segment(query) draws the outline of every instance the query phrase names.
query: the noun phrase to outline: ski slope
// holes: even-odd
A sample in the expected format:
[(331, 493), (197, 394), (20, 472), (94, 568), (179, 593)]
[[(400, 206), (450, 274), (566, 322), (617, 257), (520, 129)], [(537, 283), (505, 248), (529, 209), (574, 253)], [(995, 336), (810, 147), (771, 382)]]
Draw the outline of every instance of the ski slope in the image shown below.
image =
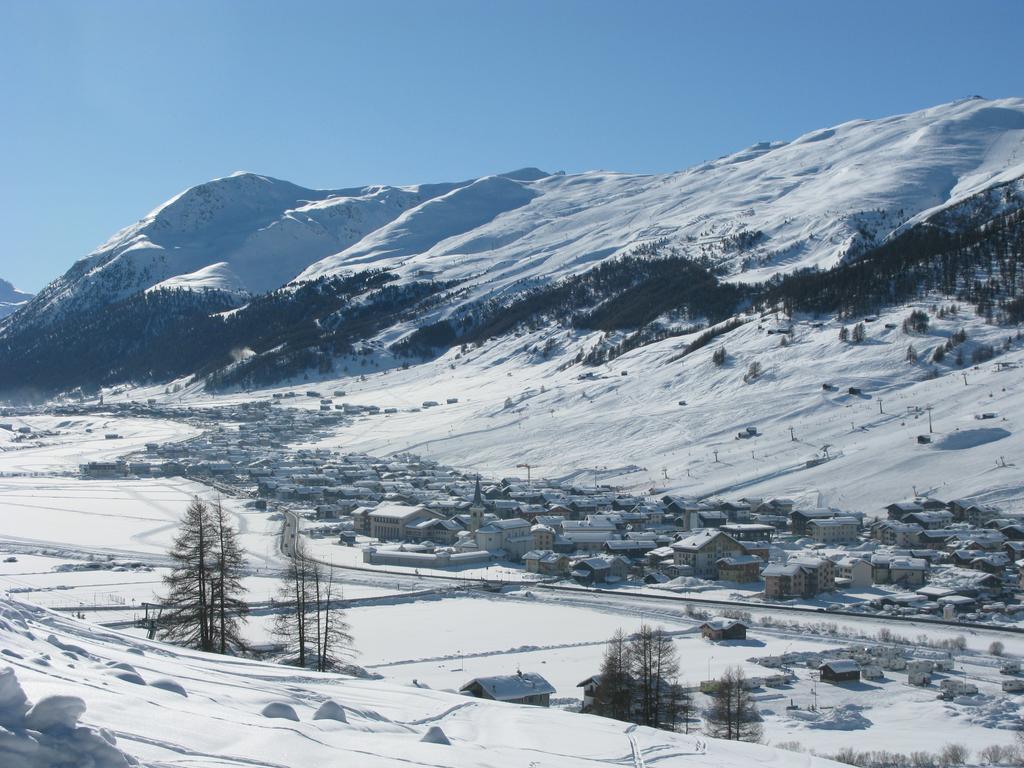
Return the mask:
[[(976, 368), (969, 364), (971, 350), (981, 343), (1002, 344), (1014, 330), (989, 326), (966, 309), (956, 317), (938, 321), (928, 301), (892, 309), (867, 325), (865, 344), (840, 343), (838, 322), (796, 318), (792, 343), (784, 347), (770, 329), (780, 324), (778, 317), (757, 318), (683, 359), (674, 360), (691, 339), (682, 336), (640, 348), (597, 368), (560, 366), (579, 348), (588, 349), (598, 338), (551, 329), (493, 341), (462, 354), (454, 350), (438, 361), (323, 382), (323, 389), (345, 388), (345, 402), (399, 408), (396, 414), (357, 418), (339, 429), (333, 438), (310, 444), (380, 455), (410, 451), (493, 477), (527, 475), (521, 464), (531, 464), (533, 478), (574, 476), (582, 484), (607, 483), (635, 490), (734, 497), (782, 495), (810, 505), (829, 505), (874, 515), (890, 502), (926, 492), (945, 499), (969, 497), (1024, 512), (1024, 487), (1019, 468), (1024, 456), (1022, 367), (1024, 344), (1014, 338), (1010, 351)], [(929, 352), (962, 326), (968, 334), (963, 369), (956, 367), (954, 352), (936, 367), (926, 362)], [(928, 335), (906, 334), (899, 326), (915, 307), (933, 315)], [(560, 353), (546, 361), (530, 351), (554, 337)], [(744, 381), (750, 363), (757, 360), (765, 371), (755, 382)], [(726, 365), (715, 367), (710, 357), (719, 345), (727, 349)], [(420, 410), (423, 400), (444, 401), (456, 397), (459, 403)], [(759, 437), (740, 440), (735, 436), (748, 426), (757, 426)], [(908, 344), (917, 348), (922, 362), (906, 362)], [(832, 460), (809, 468), (806, 461), (825, 455), (824, 446)], [(931, 436), (932, 444), (918, 444), (918, 435)], [(848, 387), (861, 388), (863, 395), (849, 395)], [(998, 371), (997, 362), (1019, 366)], [(934, 431), (929, 433), (928, 406)]]

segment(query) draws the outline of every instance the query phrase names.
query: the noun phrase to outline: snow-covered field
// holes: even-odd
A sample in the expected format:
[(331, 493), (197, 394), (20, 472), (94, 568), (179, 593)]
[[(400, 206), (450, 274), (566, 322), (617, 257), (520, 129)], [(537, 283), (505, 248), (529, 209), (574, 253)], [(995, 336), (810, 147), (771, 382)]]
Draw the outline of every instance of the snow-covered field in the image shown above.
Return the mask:
[[(147, 442), (178, 442), (198, 434), (198, 430), (180, 422), (153, 419), (110, 417), (64, 417), (36, 415), (27, 417), (5, 417), (2, 422), (11, 424), (15, 430), (27, 426), (32, 432), (31, 437), (16, 441), (16, 433), (0, 429), (0, 476), (66, 472), (76, 473), (80, 464), (90, 461), (107, 461), (128, 453), (141, 450)], [(118, 439), (106, 439), (108, 434), (118, 434)]]
[[(745, 640), (713, 644), (700, 638), (697, 620), (687, 615), (685, 607), (633, 602), (627, 597), (574, 598), (547, 594), (541, 588), (503, 597), (452, 597), (405, 606), (398, 610), (382, 607), (353, 608), (347, 613), (360, 651), (357, 663), (395, 683), (451, 690), (480, 675), (539, 672), (555, 686), (557, 699), (580, 699), (578, 684), (599, 670), (605, 640), (619, 627), (628, 632), (646, 622), (674, 633), (682, 680), (692, 684), (721, 675), (730, 666), (740, 666), (749, 678), (778, 672), (750, 661), (755, 657), (805, 652), (828, 655), (839, 647), (855, 644), (857, 636), (871, 636), (887, 624), (881, 621), (838, 621), (837, 636), (819, 635), (809, 629), (753, 627)], [(950, 703), (936, 700), (937, 684), (924, 689), (907, 685), (906, 673), (888, 672), (882, 681), (840, 686), (816, 683), (812, 669), (794, 667), (797, 682), (779, 689), (763, 688), (754, 695), (765, 718), (765, 738), (771, 743), (798, 741), (809, 749), (827, 753), (843, 747), (862, 748), (865, 734), (886, 748), (906, 752), (935, 746), (932, 739), (964, 743), (977, 750), (991, 743), (1012, 744), (1022, 701), (1017, 695), (1004, 700), (995, 658), (987, 655), (988, 637), (971, 635), (966, 654), (958, 657), (955, 675), (979, 685), (979, 697)], [(956, 636), (956, 630), (919, 625), (894, 627), (898, 635), (926, 633), (933, 639)], [(1024, 653), (1024, 638), (1004, 637), (1008, 653)], [(812, 629), (823, 617), (809, 616), (801, 621)], [(430, 633), (409, 632), (408, 627), (432, 627)], [(801, 709), (786, 711), (791, 702)], [(755, 618), (771, 613), (755, 611)]]
[[(436, 691), (309, 672), (239, 659), (225, 659), (161, 646), (7, 601), (0, 604), (0, 721), (16, 730), (0, 735), (0, 744), (19, 768), (34, 768), (49, 764), (31, 751), (41, 740), (55, 750), (95, 751), (97, 768), (125, 765), (119, 749), (146, 764), (194, 766), (261, 766), (279, 768), (326, 763), (365, 766), (489, 766), (493, 768), (577, 768), (613, 764), (690, 765), (741, 768), (753, 764), (824, 767), (828, 762), (760, 746), (652, 731), (601, 718), (476, 700)], [(334, 701), (343, 711), (333, 719), (313, 718), (326, 701)], [(451, 744), (424, 743), (424, 735), (438, 726)], [(27, 722), (37, 732), (19, 730), (25, 719), (24, 695), (37, 707), (28, 711)], [(261, 715), (273, 703), (286, 718)], [(82, 726), (102, 731), (72, 730), (80, 716)]]

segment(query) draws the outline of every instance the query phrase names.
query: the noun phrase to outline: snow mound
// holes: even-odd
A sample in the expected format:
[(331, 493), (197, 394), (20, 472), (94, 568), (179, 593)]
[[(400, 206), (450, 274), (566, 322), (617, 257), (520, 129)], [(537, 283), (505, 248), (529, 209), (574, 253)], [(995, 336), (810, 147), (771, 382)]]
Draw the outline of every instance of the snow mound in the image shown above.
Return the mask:
[(161, 678), (153, 681), (149, 684), (152, 687), (172, 692), (187, 698), (188, 694), (184, 686), (175, 680), (168, 678)]
[(0, 729), (0, 754), (4, 768), (121, 768), (138, 765), (137, 761), (117, 748), (114, 736), (108, 731), (79, 726), (78, 721), (87, 709), (84, 701), (76, 696), (57, 695), (45, 697), (29, 709), (26, 696), (17, 679), (14, 670), (8, 667), (0, 671), (0, 722), (4, 727)]
[(26, 715), (25, 724), (29, 728), (43, 732), (65, 729), (73, 729), (86, 710), (85, 702), (80, 697), (56, 695), (46, 697), (35, 704)]
[(344, 708), (332, 700), (329, 700), (322, 703), (313, 716), (313, 720), (332, 720), (342, 722), (347, 722), (347, 718)]
[(1010, 431), (1000, 428), (983, 428), (977, 429), (964, 430), (950, 434), (935, 443), (935, 447), (940, 450), (965, 450), (1007, 438), (1011, 435)]
[(451, 746), (451, 742), (450, 741), (442, 729), (438, 726), (431, 726), (420, 740), (422, 742)]
[(294, 708), (290, 704), (279, 702), (273, 702), (268, 704), (261, 710), (261, 714), (266, 718), (279, 719), (286, 719), (298, 722), (299, 718)]
[(0, 726), (7, 727), (13, 727), (22, 722), (29, 709), (28, 700), (17, 680), (14, 669), (9, 667), (0, 670)]

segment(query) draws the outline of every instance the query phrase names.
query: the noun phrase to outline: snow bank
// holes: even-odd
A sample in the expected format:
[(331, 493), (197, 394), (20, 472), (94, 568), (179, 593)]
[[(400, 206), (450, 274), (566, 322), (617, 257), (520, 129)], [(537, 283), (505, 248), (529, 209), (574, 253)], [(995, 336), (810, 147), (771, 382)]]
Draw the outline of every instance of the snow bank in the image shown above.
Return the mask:
[(438, 726), (431, 726), (420, 740), (422, 742), (451, 746), (451, 742), (450, 741), (442, 729)]
[(313, 717), (314, 720), (332, 720), (342, 722), (347, 722), (347, 718), (343, 707), (332, 700), (329, 700), (320, 705)]
[(121, 768), (138, 765), (137, 761), (117, 748), (114, 736), (106, 730), (98, 730), (78, 725), (79, 720), (86, 710), (85, 702), (77, 696), (56, 695), (46, 697), (30, 707), (13, 669), (8, 667), (0, 670), (0, 753), (4, 768), (67, 768), (72, 766), (86, 768)]
[(295, 710), (291, 705), (281, 702), (273, 702), (268, 704), (261, 710), (261, 714), (266, 718), (279, 719), (286, 719), (298, 722), (299, 718)]

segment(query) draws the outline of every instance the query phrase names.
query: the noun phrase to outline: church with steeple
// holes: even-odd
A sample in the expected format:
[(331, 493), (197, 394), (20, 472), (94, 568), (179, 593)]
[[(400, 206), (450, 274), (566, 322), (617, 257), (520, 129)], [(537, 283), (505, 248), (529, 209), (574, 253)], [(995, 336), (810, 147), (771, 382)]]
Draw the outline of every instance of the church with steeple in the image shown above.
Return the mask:
[(469, 525), (470, 532), (475, 534), (480, 529), (484, 523), (484, 516), (486, 509), (483, 501), (479, 475), (477, 475), (474, 496), (472, 504), (469, 509), (470, 518)]

